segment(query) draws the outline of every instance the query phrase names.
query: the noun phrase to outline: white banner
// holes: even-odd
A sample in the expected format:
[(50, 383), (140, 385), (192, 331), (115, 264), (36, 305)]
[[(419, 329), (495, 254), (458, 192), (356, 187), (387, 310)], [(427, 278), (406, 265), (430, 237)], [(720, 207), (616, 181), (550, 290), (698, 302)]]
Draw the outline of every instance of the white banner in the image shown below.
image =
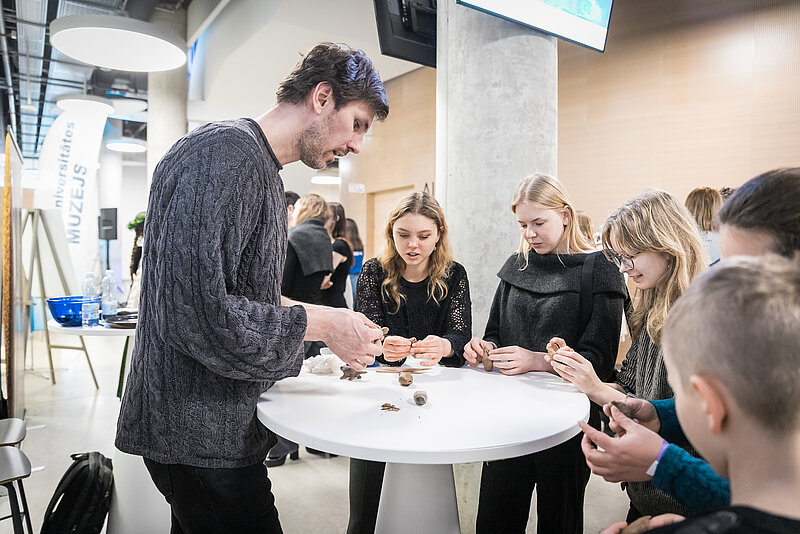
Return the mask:
[(73, 293), (80, 293), (82, 281), (86, 272), (99, 272), (98, 227), (98, 189), (96, 177), (102, 137), (107, 115), (101, 111), (96, 111), (88, 108), (79, 110), (68, 110), (61, 113), (50, 127), (42, 147), (39, 160), (39, 187), (36, 193), (36, 207), (44, 209), (57, 208), (61, 210), (70, 258), (61, 258), (62, 262), (71, 261), (76, 280), (69, 281)]

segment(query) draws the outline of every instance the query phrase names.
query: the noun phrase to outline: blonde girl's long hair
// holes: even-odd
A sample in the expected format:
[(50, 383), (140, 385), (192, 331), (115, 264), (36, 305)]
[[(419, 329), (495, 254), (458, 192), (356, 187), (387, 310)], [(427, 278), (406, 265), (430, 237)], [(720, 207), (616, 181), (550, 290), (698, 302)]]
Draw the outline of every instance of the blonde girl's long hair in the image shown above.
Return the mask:
[(630, 319), (630, 326), (633, 337), (637, 338), (645, 327), (652, 341), (658, 345), (670, 308), (688, 287), (695, 276), (704, 270), (707, 260), (695, 220), (686, 208), (670, 193), (659, 190), (648, 190), (626, 202), (607, 219), (602, 230), (602, 243), (605, 254), (611, 260), (611, 251), (632, 257), (647, 251), (667, 256), (668, 269), (655, 288), (639, 291), (634, 311)]
[(311, 193), (300, 197), (295, 204), (295, 226), (308, 219), (315, 218), (325, 221), (328, 210), (328, 206), (325, 200), (319, 195)]
[[(594, 248), (592, 243), (580, 230), (576, 216), (576, 212), (562, 183), (556, 178), (542, 174), (535, 174), (523, 179), (520, 183), (514, 195), (511, 207), (512, 212), (516, 213), (517, 208), (520, 204), (528, 202), (537, 204), (547, 209), (563, 211), (567, 213), (568, 217), (567, 225), (557, 245), (566, 244), (566, 254), (592, 252)], [(525, 259), (525, 268), (528, 263), (528, 257), (531, 247), (522, 235), (518, 251)]]
[(713, 231), (713, 220), (723, 204), (722, 196), (718, 190), (707, 187), (701, 187), (692, 190), (686, 198), (685, 205), (696, 221), (698, 226), (701, 231)]
[(440, 303), (448, 294), (446, 279), (450, 273), (453, 261), (448, 235), (448, 230), (443, 211), (440, 205), (430, 194), (423, 192), (413, 192), (401, 200), (390, 214), (385, 229), (386, 248), (379, 261), (387, 276), (381, 284), (381, 295), (385, 302), (393, 304), (395, 310), (390, 313), (397, 313), (406, 299), (404, 294), (400, 291), (400, 281), (407, 265), (398, 252), (393, 239), (393, 227), (397, 220), (407, 214), (420, 214), (432, 220), (437, 227), (439, 240), (428, 261), (428, 298)]

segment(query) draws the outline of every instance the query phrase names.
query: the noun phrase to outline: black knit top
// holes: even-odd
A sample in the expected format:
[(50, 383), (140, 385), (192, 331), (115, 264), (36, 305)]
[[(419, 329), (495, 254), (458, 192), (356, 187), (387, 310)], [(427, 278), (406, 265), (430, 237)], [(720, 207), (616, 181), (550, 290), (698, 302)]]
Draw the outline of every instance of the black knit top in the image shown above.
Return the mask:
[(595, 261), (592, 284), (592, 311), (588, 323), (584, 326), (580, 308), (581, 278), (586, 254), (552, 254), (540, 255), (531, 250), (526, 268), (523, 256), (512, 254), (498, 274), (500, 281), (492, 305), (484, 336), (484, 340), (494, 342), (498, 347), (515, 345), (533, 351), (544, 352), (551, 337), (561, 337), (571, 347), (590, 361), (600, 379), (607, 382), (611, 377), (619, 343), (624, 302), (627, 292), (623, 277), (612, 263), (600, 254)]
[(273, 439), (255, 415), (259, 396), (276, 381), (300, 374), (306, 314), (302, 306), (280, 307), (280, 285), (287, 244), (287, 216), (279, 165), (260, 127), (249, 118), (208, 124), (196, 129), (177, 142), (155, 168), (149, 199), (145, 235), (148, 251), (143, 260), (139, 319), (131, 365), (117, 426), (116, 445), (120, 450), (167, 464), (182, 464), (208, 468), (239, 468), (263, 461)]
[[(448, 340), (454, 352), (452, 356), (441, 359), (439, 363), (449, 367), (460, 367), (464, 364), (463, 349), (472, 335), (471, 304), (467, 274), (463, 266), (454, 261), (450, 267), (450, 272), (445, 281), (448, 289), (447, 296), (438, 303), (428, 298), (427, 279), (414, 283), (401, 279), (401, 289), (406, 298), (397, 313), (392, 313), (395, 307), (394, 303), (385, 302), (381, 294), (381, 285), (387, 276), (377, 259), (373, 258), (365, 263), (358, 279), (356, 301), (356, 309), (380, 326), (389, 328), (389, 335), (395, 335), (407, 338), (416, 337), (419, 341), (432, 334)], [(404, 362), (387, 362), (380, 356), (378, 360), (388, 365), (400, 365)]]

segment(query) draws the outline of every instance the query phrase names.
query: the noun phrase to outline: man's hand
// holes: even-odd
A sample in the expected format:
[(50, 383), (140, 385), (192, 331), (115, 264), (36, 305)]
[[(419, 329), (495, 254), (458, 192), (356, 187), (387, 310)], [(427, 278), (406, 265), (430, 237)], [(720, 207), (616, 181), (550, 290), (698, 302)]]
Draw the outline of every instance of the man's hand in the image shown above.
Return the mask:
[(400, 336), (388, 336), (384, 339), (383, 346), (383, 354), (386, 361), (392, 362), (396, 362), (410, 356), (411, 344), (411, 340)]
[(430, 367), (435, 365), (444, 357), (451, 355), (453, 352), (449, 340), (433, 335), (429, 335), (424, 339), (413, 344), (411, 348), (411, 353), (416, 359), (427, 360), (419, 362), (421, 366)]
[(308, 311), (309, 331), (313, 320), (319, 322), (315, 327), (322, 326), (319, 339), (325, 342), (329, 349), (343, 361), (356, 370), (361, 370), (373, 363), (375, 356), (380, 355), (383, 351), (380, 341), (383, 336), (381, 329), (362, 314), (343, 308), (314, 307)]
[[(644, 399), (628, 397), (622, 400), (616, 401), (626, 405), (630, 414), (635, 421), (654, 432), (660, 432), (660, 420), (654, 405)], [(611, 413), (611, 405), (607, 404), (603, 406), (604, 413), (611, 419), (609, 427), (617, 434), (625, 432), (618, 424), (616, 419), (612, 418)]]
[(463, 354), (469, 365), (474, 367), (478, 365), (479, 356), (482, 357), (485, 349), (490, 351), (497, 347), (492, 343), (485, 341), (478, 337), (474, 337), (465, 345)]
[(610, 482), (635, 481), (648, 481), (653, 477), (647, 474), (647, 470), (658, 456), (663, 440), (660, 436), (622, 414), (617, 408), (612, 406), (610, 412), (612, 418), (624, 433), (621, 437), (611, 437), (582, 422), (578, 422), (584, 434), (581, 446), (591, 471)]

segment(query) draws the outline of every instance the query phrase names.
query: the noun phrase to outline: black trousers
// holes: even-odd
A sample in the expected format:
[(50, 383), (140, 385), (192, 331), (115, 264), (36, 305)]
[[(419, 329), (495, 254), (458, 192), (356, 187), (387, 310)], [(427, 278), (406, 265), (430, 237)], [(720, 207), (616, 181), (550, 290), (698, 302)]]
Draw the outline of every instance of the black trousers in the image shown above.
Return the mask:
[(480, 534), (501, 533), (525, 533), (530, 510), (533, 490), (537, 491), (537, 533), (542, 534), (583, 534), (583, 509), (585, 489), (591, 474), (580, 447), (583, 432), (566, 442), (541, 452), (521, 457), (484, 463), (481, 482), (476, 533)]
[(386, 463), (350, 458), (349, 496), (350, 512), (347, 534), (374, 534)]
[(171, 506), (172, 518), (171, 534), (283, 534), (266, 468), (262, 462), (248, 467), (227, 469), (199, 468), (185, 465), (162, 464), (144, 458), (145, 464), (155, 484)]

